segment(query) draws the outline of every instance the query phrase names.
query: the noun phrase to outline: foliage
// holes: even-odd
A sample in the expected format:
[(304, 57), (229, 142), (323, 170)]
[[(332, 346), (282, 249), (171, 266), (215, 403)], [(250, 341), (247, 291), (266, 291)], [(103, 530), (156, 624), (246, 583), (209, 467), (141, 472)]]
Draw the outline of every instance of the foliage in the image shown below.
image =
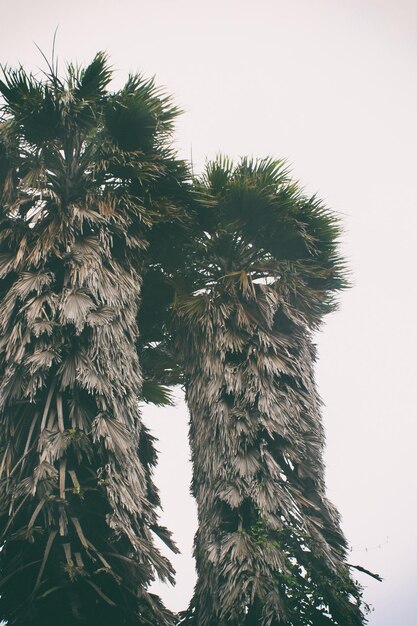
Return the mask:
[(177, 620), (147, 588), (155, 576), (173, 582), (173, 568), (154, 545), (154, 534), (175, 550), (169, 531), (158, 524), (159, 496), (151, 478), (156, 459), (153, 438), (141, 422), (139, 403), (171, 404), (170, 388), (183, 383), (189, 408), (194, 492), (198, 506), (199, 526), (195, 542), (198, 579), (190, 608), (180, 616), (181, 623), (196, 626), (360, 626), (365, 620), (360, 587), (350, 578), (338, 513), (326, 497), (323, 460), (324, 436), (314, 375), (315, 349), (311, 338), (325, 315), (335, 309), (337, 292), (347, 285), (344, 263), (338, 254), (339, 220), (315, 197), (307, 197), (281, 161), (243, 159), (236, 165), (223, 156), (208, 165), (202, 177), (190, 183), (187, 165), (177, 159), (169, 143), (177, 110), (152, 81), (134, 74), (118, 92), (108, 90), (112, 74), (104, 54), (99, 53), (85, 69), (70, 65), (63, 80), (52, 64), (42, 80), (19, 69), (4, 69), (0, 126), (0, 465), (0, 617), (15, 625), (82, 624), (170, 626)]

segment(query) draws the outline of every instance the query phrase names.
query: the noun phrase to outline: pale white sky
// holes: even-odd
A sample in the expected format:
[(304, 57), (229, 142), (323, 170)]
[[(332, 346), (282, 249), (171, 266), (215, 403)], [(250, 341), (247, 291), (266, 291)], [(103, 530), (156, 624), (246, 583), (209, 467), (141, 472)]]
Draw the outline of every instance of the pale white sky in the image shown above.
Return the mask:
[[(354, 288), (342, 296), (340, 312), (332, 315), (318, 339), (320, 362), (317, 369), (327, 433), (327, 493), (343, 514), (343, 526), (353, 548), (351, 560), (379, 573), (386, 579), (382, 584), (363, 578), (367, 588), (366, 599), (376, 607), (369, 620), (370, 626), (415, 626), (417, 610), (416, 579), (417, 542), (416, 451), (417, 430), (413, 385), (416, 374), (416, 280), (414, 274), (416, 239), (417, 89), (415, 63), (417, 48), (417, 3), (413, 0), (215, 0), (119, 0), (36, 1), (17, 4), (0, 0), (0, 61), (13, 65), (19, 62), (34, 69), (44, 65), (33, 41), (48, 53), (58, 23), (57, 51), (61, 60), (89, 61), (98, 49), (108, 50), (120, 84), (130, 70), (141, 70), (165, 86), (185, 112), (178, 124), (177, 147), (184, 158), (193, 155), (195, 172), (219, 150), (235, 157), (242, 155), (287, 157), (297, 178), (342, 215), (345, 226), (344, 248), (353, 274)], [(195, 526), (195, 510), (187, 489), (190, 477), (187, 443), (187, 411), (181, 400), (175, 409), (145, 409), (145, 419), (159, 438), (160, 464), (156, 475), (164, 505), (163, 521), (174, 531), (183, 554), (173, 559), (178, 571), (177, 587), (160, 591), (171, 609), (186, 608), (193, 587), (192, 538)]]

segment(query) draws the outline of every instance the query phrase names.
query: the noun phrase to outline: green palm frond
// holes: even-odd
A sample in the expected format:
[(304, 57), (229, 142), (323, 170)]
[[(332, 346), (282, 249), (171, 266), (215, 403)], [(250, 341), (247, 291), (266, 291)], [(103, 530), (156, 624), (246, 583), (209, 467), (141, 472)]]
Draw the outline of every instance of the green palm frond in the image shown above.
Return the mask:
[(155, 142), (159, 135), (168, 136), (173, 129), (172, 122), (180, 112), (177, 108), (172, 105), (170, 98), (166, 96), (156, 87), (153, 79), (147, 80), (139, 75), (132, 75), (123, 89), (118, 92), (108, 103), (105, 110), (105, 119), (107, 131), (113, 142), (123, 150), (136, 151), (156, 148)]
[(112, 71), (109, 65), (107, 55), (102, 52), (98, 52), (91, 63), (86, 67), (81, 69), (76, 77), (76, 83), (74, 91), (75, 99), (90, 103), (91, 105), (96, 104), (99, 100), (107, 95), (106, 89), (112, 78)]
[[(18, 133), (21, 133), (26, 140), (34, 143), (48, 140), (53, 138), (58, 130), (60, 118), (57, 95), (49, 85), (43, 83), (20, 67), (16, 69), (10, 69), (6, 68), (3, 70), (4, 80), (0, 80), (0, 92), (5, 101), (3, 112), (12, 123)], [(7, 133), (11, 131), (6, 127)]]
[(172, 406), (174, 402), (171, 390), (166, 386), (152, 380), (145, 380), (143, 381), (140, 399), (146, 403), (154, 404), (157, 406)]

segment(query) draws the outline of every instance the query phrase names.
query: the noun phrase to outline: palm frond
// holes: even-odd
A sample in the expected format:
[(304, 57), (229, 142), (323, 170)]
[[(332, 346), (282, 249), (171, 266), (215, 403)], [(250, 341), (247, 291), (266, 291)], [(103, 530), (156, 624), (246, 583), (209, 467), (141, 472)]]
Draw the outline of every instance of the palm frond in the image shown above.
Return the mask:
[(98, 100), (106, 95), (106, 88), (111, 80), (112, 76), (112, 71), (109, 65), (107, 55), (103, 52), (98, 52), (91, 63), (80, 71), (77, 77), (74, 93), (75, 97), (80, 100), (88, 103), (92, 105), (96, 104)]

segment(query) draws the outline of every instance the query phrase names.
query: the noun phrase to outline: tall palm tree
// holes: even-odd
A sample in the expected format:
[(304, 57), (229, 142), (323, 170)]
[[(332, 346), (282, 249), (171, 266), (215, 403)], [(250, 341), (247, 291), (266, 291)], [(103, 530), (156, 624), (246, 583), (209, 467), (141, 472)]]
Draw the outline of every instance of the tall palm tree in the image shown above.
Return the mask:
[[(168, 142), (177, 111), (151, 81), (133, 75), (119, 92), (108, 91), (111, 74), (105, 55), (99, 53), (84, 70), (70, 65), (63, 81), (54, 65), (41, 80), (19, 68), (6, 70), (0, 88), (3, 99), (0, 126), (0, 429), (0, 617), (15, 625), (75, 624), (172, 625), (174, 617), (147, 588), (155, 576), (172, 582), (173, 569), (154, 544), (155, 534), (175, 549), (168, 531), (158, 525), (159, 496), (151, 478), (156, 458), (152, 438), (141, 422), (138, 402), (143, 380), (136, 347), (138, 340), (137, 320), (147, 228), (174, 210), (167, 180), (177, 184), (183, 167), (174, 160)], [(148, 357), (148, 384), (144, 400), (165, 402), (167, 398), (153, 379)]]
[(357, 626), (364, 621), (360, 587), (351, 579), (346, 561), (346, 542), (339, 524), (338, 513), (325, 496), (323, 453), (324, 436), (313, 372), (315, 353), (311, 332), (318, 328), (324, 315), (335, 308), (334, 294), (346, 284), (343, 264), (337, 254), (338, 220), (315, 198), (305, 197), (297, 184), (290, 180), (283, 162), (242, 160), (236, 167), (227, 159), (221, 158), (210, 164), (196, 187), (204, 201), (196, 212), (197, 233), (192, 244), (183, 246), (174, 304), (174, 344), (183, 363), (190, 422), (190, 438), (193, 466), (192, 489), (197, 501), (199, 526), (194, 544), (198, 578), (193, 598), (182, 623), (198, 626), (295, 626), (320, 625)]

